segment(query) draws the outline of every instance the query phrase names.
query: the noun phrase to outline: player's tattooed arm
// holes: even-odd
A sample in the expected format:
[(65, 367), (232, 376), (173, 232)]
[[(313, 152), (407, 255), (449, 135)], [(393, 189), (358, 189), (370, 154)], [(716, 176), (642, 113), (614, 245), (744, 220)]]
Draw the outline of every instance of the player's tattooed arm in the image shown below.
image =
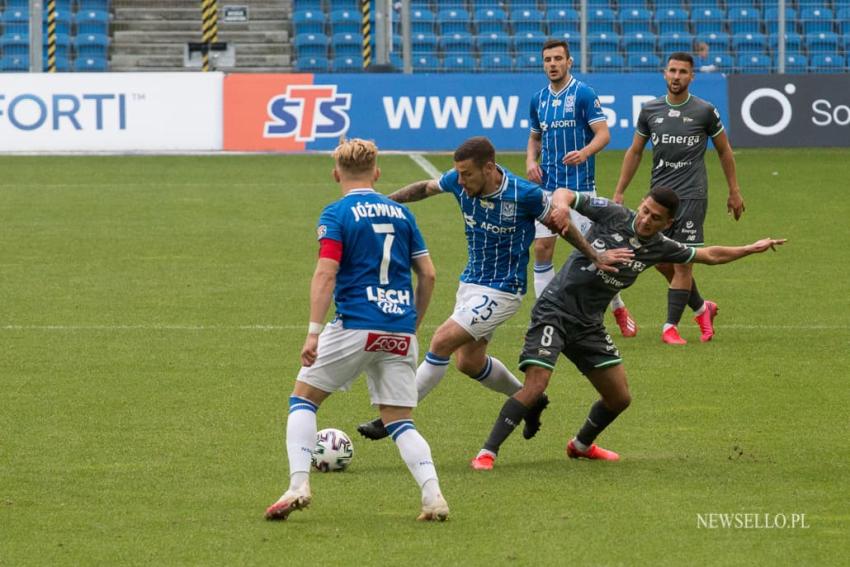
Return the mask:
[(405, 203), (418, 201), (442, 192), (437, 181), (432, 179), (415, 182), (408, 185), (394, 192), (387, 197), (399, 203)]

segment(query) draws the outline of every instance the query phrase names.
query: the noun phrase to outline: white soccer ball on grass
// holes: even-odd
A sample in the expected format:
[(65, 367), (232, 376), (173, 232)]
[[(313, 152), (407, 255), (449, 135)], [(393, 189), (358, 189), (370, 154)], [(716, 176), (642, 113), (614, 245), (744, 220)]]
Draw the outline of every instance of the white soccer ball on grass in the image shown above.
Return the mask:
[(326, 428), (317, 432), (316, 446), (313, 452), (312, 463), (315, 468), (322, 472), (343, 471), (348, 467), (353, 457), (353, 445), (349, 436), (341, 430), (333, 428)]

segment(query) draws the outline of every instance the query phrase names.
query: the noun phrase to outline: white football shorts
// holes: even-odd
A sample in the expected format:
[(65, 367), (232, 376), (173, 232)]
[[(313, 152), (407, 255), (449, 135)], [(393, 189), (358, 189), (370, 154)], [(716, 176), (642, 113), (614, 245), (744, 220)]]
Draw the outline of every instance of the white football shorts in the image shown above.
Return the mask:
[[(587, 233), (592, 224), (591, 220), (583, 215), (572, 209), (570, 209), (571, 222), (576, 226), (583, 235)], [(549, 228), (535, 219), (535, 239), (546, 238), (557, 236), (556, 233), (552, 232)], [(583, 195), (588, 195), (592, 197), (597, 197), (596, 191), (590, 192), (582, 192)]]
[(523, 296), (519, 294), (508, 293), (484, 286), (461, 282), (456, 295), (456, 303), (451, 318), (477, 340), (482, 339), (490, 341), (496, 328), (516, 313), (521, 304)]
[(371, 402), (375, 405), (379, 404), (403, 407), (416, 407), (418, 399), (415, 377), (418, 354), (418, 342), (414, 334), (374, 330), (344, 329), (340, 320), (327, 325), (319, 337), (317, 359), (311, 367), (301, 367), (297, 379), (326, 392), (347, 391), (360, 374), (365, 372)]

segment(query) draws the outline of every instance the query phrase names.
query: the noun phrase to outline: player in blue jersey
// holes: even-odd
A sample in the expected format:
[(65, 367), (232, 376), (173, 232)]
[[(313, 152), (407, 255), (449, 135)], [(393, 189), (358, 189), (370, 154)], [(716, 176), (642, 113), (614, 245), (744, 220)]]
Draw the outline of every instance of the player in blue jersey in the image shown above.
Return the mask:
[[(454, 153), (454, 168), (437, 180), (425, 180), (410, 185), (390, 195), (391, 199), (403, 203), (417, 201), (437, 194), (448, 193), (454, 196), (461, 210), (468, 247), (468, 264), (461, 275), (453, 314), (435, 332), (424, 360), (417, 370), (417, 388), (420, 401), (439, 383), (446, 373), (451, 355), (455, 353), (457, 369), (492, 390), (511, 396), (523, 386), (501, 361), (487, 354), (487, 348), (495, 330), (518, 310), (525, 292), (529, 249), (535, 234), (535, 220), (545, 223), (559, 234), (569, 226), (568, 240), (579, 249), (597, 259), (604, 268), (617, 259), (599, 258), (573, 225), (569, 224), (568, 207), (561, 211), (551, 211), (549, 195), (537, 185), (518, 177), (496, 163), (495, 150), (487, 138), (475, 137), (464, 142)], [(543, 396), (525, 416), (524, 437), (529, 440), (540, 428), (539, 416), (549, 401)], [(372, 440), (387, 436), (381, 418), (358, 426), (359, 432)]]
[[(541, 51), (549, 85), (533, 95), (530, 105), (530, 117), (531, 129), (527, 146), (526, 173), (528, 179), (543, 186), (549, 193), (561, 187), (596, 196), (595, 169), (595, 155), (610, 142), (610, 133), (600, 101), (592, 88), (571, 76), (572, 60), (567, 43), (562, 40), (553, 39), (546, 42)], [(539, 298), (555, 274), (552, 260), (557, 235), (538, 222), (534, 250), (534, 293)], [(618, 293), (612, 301), (611, 309), (624, 337), (634, 337), (637, 333), (637, 327)], [(592, 221), (571, 209), (571, 220), (584, 235), (588, 230)]]
[[(285, 520), (292, 511), (307, 508), (312, 498), (309, 481), (312, 451), (316, 445), (317, 409), (334, 390), (346, 390), (365, 371), (372, 404), (377, 405), (389, 432), (422, 492), (422, 510), (417, 520), (445, 520), (450, 511), (441, 491), (428, 443), (415, 428), (410, 409), (417, 405), (415, 374), (418, 347), (415, 333), (432, 296), (436, 273), (412, 213), (371, 188), (381, 173), (376, 165), (377, 149), (372, 142), (354, 139), (341, 142), (334, 152), (334, 179), (342, 186), (343, 198), (325, 208), (318, 223), (319, 257), (311, 285), (309, 327), (301, 355), (302, 366), (290, 398), (286, 437), (290, 472), (289, 488), (280, 499), (266, 510), (266, 519)], [(336, 302), (336, 318), (326, 327), (322, 325), (332, 300)], [(411, 269), (418, 275), (415, 293), (411, 281)]]

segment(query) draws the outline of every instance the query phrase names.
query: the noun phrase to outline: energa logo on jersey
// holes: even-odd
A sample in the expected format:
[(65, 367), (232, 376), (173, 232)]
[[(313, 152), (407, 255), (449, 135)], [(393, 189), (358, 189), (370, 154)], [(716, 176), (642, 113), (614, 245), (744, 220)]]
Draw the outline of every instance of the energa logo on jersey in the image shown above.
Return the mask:
[(309, 142), (321, 138), (336, 138), (346, 133), (350, 125), (350, 118), (348, 112), (351, 102), (351, 94), (337, 92), (337, 85), (288, 85), (285, 93), (271, 98), (267, 105), (267, 120), (264, 126), (264, 138), (292, 138), (298, 142)]

